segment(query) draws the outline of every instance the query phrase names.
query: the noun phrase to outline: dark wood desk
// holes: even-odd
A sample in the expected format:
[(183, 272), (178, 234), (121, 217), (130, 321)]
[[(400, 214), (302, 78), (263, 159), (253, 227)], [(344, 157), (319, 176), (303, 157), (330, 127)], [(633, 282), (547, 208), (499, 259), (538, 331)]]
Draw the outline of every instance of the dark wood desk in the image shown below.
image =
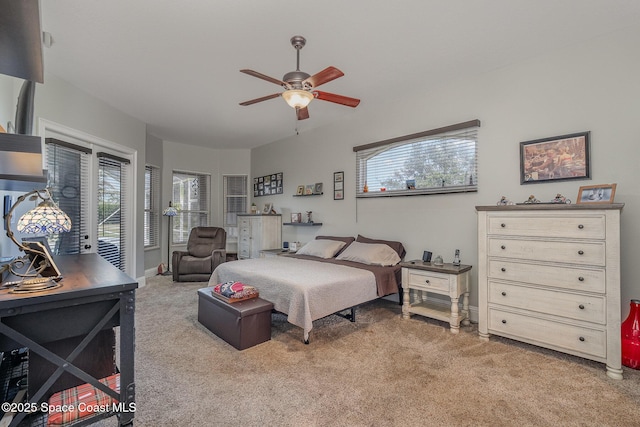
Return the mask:
[[(90, 383), (120, 402), (125, 410), (119, 413), (119, 423), (124, 426), (133, 424), (134, 412), (125, 408), (135, 408), (134, 357), (134, 328), (135, 294), (138, 283), (96, 254), (55, 256), (56, 262), (63, 276), (61, 287), (51, 290), (25, 294), (13, 294), (6, 290), (0, 290), (0, 350), (8, 350), (25, 347), (47, 362), (53, 372), (29, 397), (29, 403), (39, 403), (45, 401), (51, 393), (52, 387), (65, 372), (76, 378), (78, 383)], [(104, 331), (110, 330), (119, 325), (119, 351), (120, 394), (100, 383), (97, 378), (77, 366), (81, 355), (92, 350), (90, 343)], [(27, 414), (19, 412), (9, 425), (17, 426)], [(74, 345), (62, 350), (50, 344), (65, 341)], [(91, 418), (90, 422), (113, 415), (107, 412)]]

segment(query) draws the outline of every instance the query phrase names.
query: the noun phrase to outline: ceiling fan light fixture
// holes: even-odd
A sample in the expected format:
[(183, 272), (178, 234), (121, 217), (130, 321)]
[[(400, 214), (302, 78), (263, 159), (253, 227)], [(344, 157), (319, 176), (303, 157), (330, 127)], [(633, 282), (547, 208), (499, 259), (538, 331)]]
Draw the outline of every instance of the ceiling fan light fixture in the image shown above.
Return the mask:
[(310, 102), (315, 98), (312, 93), (304, 90), (294, 89), (284, 91), (281, 96), (284, 98), (288, 105), (294, 108), (303, 108), (307, 107)]

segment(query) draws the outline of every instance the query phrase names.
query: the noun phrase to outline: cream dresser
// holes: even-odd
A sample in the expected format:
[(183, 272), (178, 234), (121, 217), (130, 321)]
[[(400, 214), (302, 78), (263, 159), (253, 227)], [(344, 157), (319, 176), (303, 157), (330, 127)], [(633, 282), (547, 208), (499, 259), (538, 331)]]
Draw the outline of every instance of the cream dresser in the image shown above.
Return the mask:
[(488, 340), (491, 334), (498, 335), (605, 363), (608, 377), (622, 380), (620, 326), (620, 214), (624, 204), (580, 204), (574, 205), (536, 204), (505, 206), (477, 206), (478, 220), (478, 290), (479, 334), (481, 339)]
[(282, 246), (282, 222), (281, 215), (238, 214), (238, 259), (260, 258), (260, 251), (267, 249), (280, 249)]

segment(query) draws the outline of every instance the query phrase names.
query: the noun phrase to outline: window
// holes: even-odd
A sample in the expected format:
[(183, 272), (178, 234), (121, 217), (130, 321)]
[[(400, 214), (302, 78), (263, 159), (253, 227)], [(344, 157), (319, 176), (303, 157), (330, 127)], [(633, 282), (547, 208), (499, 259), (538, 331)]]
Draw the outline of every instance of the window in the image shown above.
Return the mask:
[(144, 212), (144, 244), (145, 248), (155, 247), (159, 245), (159, 170), (156, 166), (145, 165), (145, 189)]
[(238, 176), (226, 175), (223, 176), (224, 194), (224, 227), (233, 227), (237, 226), (237, 213), (247, 213), (248, 196), (247, 189), (247, 175)]
[(477, 191), (477, 128), (481, 125), (479, 120), (472, 121), (356, 147), (352, 150), (356, 151), (356, 197), (372, 197), (463, 192)]
[(128, 271), (129, 255), (131, 249), (128, 244), (130, 233), (126, 219), (129, 214), (127, 201), (128, 197), (130, 170), (130, 160), (104, 152), (98, 152), (98, 192), (97, 196), (98, 212), (98, 254), (122, 271)]
[(172, 240), (173, 244), (186, 244), (191, 228), (198, 226), (207, 226), (209, 221), (209, 186), (210, 176), (208, 175), (190, 172), (185, 172), (173, 171), (173, 206), (177, 209), (178, 213), (173, 219), (172, 223), (173, 225)]
[(247, 189), (248, 177), (245, 175), (224, 175), (223, 180), (224, 204), (224, 227), (227, 233), (227, 247), (233, 253), (233, 245), (236, 244), (238, 238), (237, 215), (240, 213), (246, 213), (248, 205), (248, 194)]

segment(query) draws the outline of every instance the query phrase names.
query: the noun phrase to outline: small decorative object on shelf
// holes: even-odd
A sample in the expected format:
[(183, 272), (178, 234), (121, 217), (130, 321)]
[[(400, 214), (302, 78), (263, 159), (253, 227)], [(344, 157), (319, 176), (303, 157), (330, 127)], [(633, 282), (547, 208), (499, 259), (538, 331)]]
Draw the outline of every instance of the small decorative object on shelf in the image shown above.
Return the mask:
[(312, 184), (307, 184), (305, 187), (305, 195), (313, 195), (314, 193), (314, 185)]
[(291, 222), (294, 223), (300, 223), (301, 221), (301, 213), (292, 213), (291, 216)]
[(621, 325), (622, 355), (622, 364), (633, 369), (640, 369), (640, 299), (632, 299), (630, 303), (630, 311), (628, 317)]
[(313, 195), (314, 194), (323, 194), (323, 183), (316, 183), (314, 187)]
[(368, 192), (368, 186), (366, 181), (363, 188), (363, 192), (366, 193)]
[(528, 199), (523, 203), (526, 204), (534, 204), (539, 203), (541, 202), (537, 199), (536, 199), (534, 195), (530, 195)]
[(571, 204), (571, 200), (567, 198), (559, 193), (557, 193), (556, 197), (550, 202), (552, 203), (567, 204)]
[(460, 266), (461, 263), (460, 258), (460, 251), (461, 250), (457, 249), (455, 251), (454, 259), (452, 264), (455, 266)]
[(411, 180), (406, 180), (406, 188), (409, 190), (414, 190), (416, 187), (416, 183), (415, 179), (409, 179)]
[(516, 204), (505, 196), (502, 196), (500, 200), (496, 203), (497, 206), (512, 205)]
[(308, 211), (306, 212), (307, 218), (307, 223), (313, 223), (312, 216), (312, 211)]
[(442, 256), (438, 255), (437, 255), (434, 259), (432, 263), (435, 266), (443, 266), (444, 264)]
[(296, 195), (300, 196), (304, 195), (304, 189), (305, 189), (304, 185), (299, 185), (297, 188)]
[(256, 214), (258, 211), (258, 209), (256, 205), (254, 204), (256, 203), (252, 203), (251, 208), (251, 212), (252, 214)]

